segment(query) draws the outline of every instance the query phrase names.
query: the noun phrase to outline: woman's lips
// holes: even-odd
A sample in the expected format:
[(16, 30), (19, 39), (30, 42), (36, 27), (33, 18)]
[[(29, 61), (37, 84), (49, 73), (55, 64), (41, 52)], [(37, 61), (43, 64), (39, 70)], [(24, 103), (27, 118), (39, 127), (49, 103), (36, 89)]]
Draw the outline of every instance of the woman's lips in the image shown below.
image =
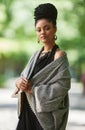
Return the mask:
[(41, 36), (41, 39), (46, 39), (46, 36)]

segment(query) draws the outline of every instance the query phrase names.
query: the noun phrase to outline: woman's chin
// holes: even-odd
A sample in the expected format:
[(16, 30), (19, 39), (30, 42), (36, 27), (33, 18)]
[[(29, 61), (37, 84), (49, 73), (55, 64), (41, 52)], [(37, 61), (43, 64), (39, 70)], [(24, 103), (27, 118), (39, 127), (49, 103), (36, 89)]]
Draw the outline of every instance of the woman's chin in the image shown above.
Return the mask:
[(42, 43), (46, 43), (49, 42), (45, 39), (41, 40)]

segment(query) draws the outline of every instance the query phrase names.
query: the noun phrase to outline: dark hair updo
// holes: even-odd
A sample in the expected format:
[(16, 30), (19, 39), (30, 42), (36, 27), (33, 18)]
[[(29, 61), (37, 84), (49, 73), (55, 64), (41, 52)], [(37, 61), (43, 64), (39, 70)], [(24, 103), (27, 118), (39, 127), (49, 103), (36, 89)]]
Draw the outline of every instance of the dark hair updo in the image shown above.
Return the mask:
[(37, 21), (44, 18), (45, 19), (46, 19), (51, 22), (52, 22), (55, 27), (56, 25), (56, 23), (58, 12), (56, 8), (53, 4), (47, 3), (43, 4), (41, 4), (35, 8), (34, 12), (35, 26), (37, 22)]

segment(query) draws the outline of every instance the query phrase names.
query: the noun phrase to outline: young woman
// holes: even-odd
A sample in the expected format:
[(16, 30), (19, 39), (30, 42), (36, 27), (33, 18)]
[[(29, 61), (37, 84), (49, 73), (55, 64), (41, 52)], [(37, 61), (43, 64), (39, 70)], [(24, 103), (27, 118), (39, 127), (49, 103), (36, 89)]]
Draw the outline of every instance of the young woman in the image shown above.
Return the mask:
[(20, 78), (16, 81), (16, 86), (18, 90), (18, 92), (21, 91), (21, 96), (23, 92), (23, 96), (24, 94), (23, 106), (20, 105), (22, 108), (19, 115), (19, 121), (16, 130), (65, 130), (67, 122), (68, 116), (69, 105), (68, 96), (68, 91), (70, 88), (70, 79), (69, 66), (67, 57), (66, 53), (59, 48), (55, 41), (57, 38), (56, 36), (57, 26), (56, 22), (58, 13), (56, 8), (53, 4), (47, 3), (44, 4), (40, 4), (37, 8), (36, 6), (34, 13), (35, 25), (36, 33), (38, 38), (38, 42), (42, 42), (43, 43), (43, 47), (33, 55), (25, 68), (21, 74)]

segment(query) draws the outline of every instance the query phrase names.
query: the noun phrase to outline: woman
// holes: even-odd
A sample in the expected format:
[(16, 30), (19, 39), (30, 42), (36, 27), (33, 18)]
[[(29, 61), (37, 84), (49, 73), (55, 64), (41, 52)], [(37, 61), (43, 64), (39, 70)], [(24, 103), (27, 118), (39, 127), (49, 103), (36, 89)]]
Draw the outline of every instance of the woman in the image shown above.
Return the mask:
[(18, 92), (21, 91), (24, 97), (23, 106), (19, 116), (19, 122), (17, 128), (17, 130), (65, 130), (67, 122), (69, 106), (68, 99), (68, 91), (70, 88), (70, 80), (69, 67), (67, 57), (65, 52), (61, 50), (55, 42), (56, 38), (57, 40), (56, 34), (57, 28), (56, 24), (57, 16), (58, 12), (54, 5), (49, 3), (44, 3), (46, 4), (42, 4), (35, 8), (34, 14), (35, 24), (36, 33), (38, 38), (38, 42), (42, 42), (43, 46), (40, 51), (37, 51), (31, 58), (29, 62), (24, 70), (21, 74), (21, 76), (16, 82), (16, 87), (18, 88)]

